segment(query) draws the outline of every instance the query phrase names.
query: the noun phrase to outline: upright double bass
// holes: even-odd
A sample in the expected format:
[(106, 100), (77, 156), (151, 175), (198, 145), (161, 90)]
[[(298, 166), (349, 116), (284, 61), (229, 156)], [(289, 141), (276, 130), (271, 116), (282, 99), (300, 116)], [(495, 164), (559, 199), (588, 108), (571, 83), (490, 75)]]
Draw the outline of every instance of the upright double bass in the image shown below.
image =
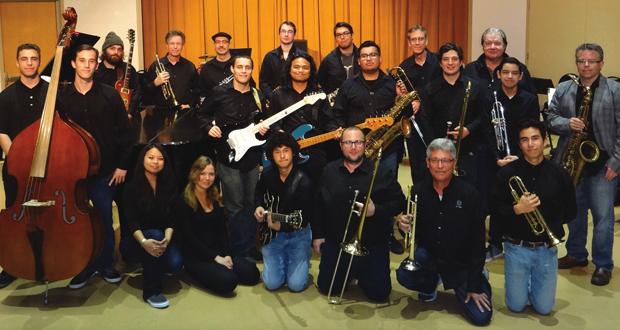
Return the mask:
[(70, 7), (63, 13), (66, 23), (61, 31), (56, 48), (51, 78), (41, 118), (29, 126), (15, 137), (7, 157), (8, 174), (15, 178), (18, 186), (16, 202), (0, 212), (0, 264), (8, 273), (20, 278), (45, 282), (67, 279), (79, 273), (100, 253), (103, 240), (102, 220), (88, 202), (85, 178), (97, 173), (99, 166), (99, 149), (93, 137), (77, 124), (61, 118), (55, 108), (63, 51), (68, 48), (77, 23), (77, 13)]

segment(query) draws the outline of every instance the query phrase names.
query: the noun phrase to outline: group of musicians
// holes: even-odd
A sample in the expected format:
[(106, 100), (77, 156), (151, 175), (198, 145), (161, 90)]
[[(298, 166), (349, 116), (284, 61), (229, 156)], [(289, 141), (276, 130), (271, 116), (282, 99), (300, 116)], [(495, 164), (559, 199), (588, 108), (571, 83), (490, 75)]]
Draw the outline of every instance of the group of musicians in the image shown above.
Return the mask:
[[(59, 112), (92, 134), (101, 150), (101, 167), (97, 175), (87, 180), (89, 198), (104, 220), (104, 249), (97, 259), (70, 281), (69, 288), (79, 289), (98, 273), (110, 284), (123, 280), (114, 266), (114, 231), (112, 225), (112, 201), (118, 205), (121, 225), (120, 252), (125, 261), (143, 264), (143, 299), (157, 309), (170, 305), (162, 293), (162, 276), (183, 269), (202, 286), (222, 295), (232, 292), (238, 284), (253, 285), (262, 280), (269, 291), (285, 286), (294, 293), (306, 289), (312, 250), (321, 256), (316, 284), (321, 294), (339, 295), (354, 282), (371, 301), (386, 301), (391, 291), (390, 252), (402, 254), (405, 249), (395, 237), (394, 222), (411, 248), (409, 258), (417, 267), (397, 270), (397, 280), (405, 287), (418, 292), (421, 303), (436, 300), (438, 283), (452, 290), (473, 325), (488, 325), (492, 315), (491, 291), (484, 261), (505, 254), (505, 301), (510, 311), (522, 312), (529, 303), (538, 314), (549, 314), (554, 307), (558, 269), (587, 266), (587, 212), (591, 209), (594, 221), (592, 259), (596, 267), (591, 279), (593, 285), (607, 285), (611, 277), (615, 193), (620, 167), (620, 84), (602, 75), (603, 51), (598, 44), (584, 43), (574, 51), (578, 76), (561, 83), (550, 101), (547, 122), (541, 121), (537, 97), (526, 65), (506, 54), (507, 36), (500, 28), (489, 28), (481, 35), (482, 56), (465, 66), (462, 47), (452, 42), (444, 43), (435, 54), (428, 49), (428, 31), (419, 24), (407, 30), (407, 43), (414, 54), (402, 62), (396, 75), (381, 71), (381, 47), (373, 41), (353, 44), (353, 27), (344, 21), (334, 25), (336, 47), (318, 66), (309, 54), (293, 45), (297, 27), (289, 20), (279, 25), (280, 46), (264, 55), (257, 86), (252, 79), (254, 63), (249, 55), (230, 56), (231, 35), (221, 31), (212, 36), (216, 55), (198, 70), (181, 53), (186, 41), (182, 31), (171, 30), (165, 35), (167, 54), (149, 67), (142, 83), (131, 65), (124, 62), (124, 41), (112, 31), (106, 36), (101, 52), (89, 45), (79, 45), (70, 59), (75, 72), (74, 82), (59, 89)], [(0, 94), (0, 144), (9, 163), (11, 143), (21, 131), (40, 117), (48, 84), (39, 77), (40, 48), (33, 44), (22, 44), (15, 53), (21, 78)], [(131, 163), (131, 148), (136, 142), (136, 126), (148, 136), (156, 136), (155, 127), (173, 125), (178, 117), (193, 112), (205, 136), (188, 171), (175, 179), (174, 164), (163, 144), (150, 143), (142, 148), (135, 163)], [(578, 178), (571, 177), (561, 162), (576, 133), (596, 143), (600, 155), (585, 164)], [(364, 121), (386, 116), (403, 130), (369, 157), (370, 143), (384, 143), (388, 137), (369, 133)], [(228, 142), (229, 133), (248, 128), (264, 146), (252, 146), (245, 153)], [(396, 177), (407, 146), (413, 184), (406, 199)], [(133, 94), (127, 109), (113, 84), (127, 73)], [(5, 162), (3, 176), (7, 206), (20, 202)], [(548, 129), (561, 136), (551, 161), (544, 156)], [(306, 148), (298, 139), (330, 133), (334, 137)], [(565, 235), (562, 224), (568, 224), (567, 255), (558, 260), (556, 246)], [(362, 247), (351, 253), (341, 253), (356, 231)], [(9, 285), (15, 278), (4, 270), (0, 276), (0, 288)], [(490, 239), (485, 239), (485, 219), (490, 215)], [(272, 124), (268, 119), (284, 111), (291, 112)], [(413, 101), (401, 104), (399, 98), (414, 94)], [(139, 127), (142, 110), (151, 114)], [(254, 262), (263, 259), (262, 274)], [(586, 108), (591, 109), (584, 118), (579, 115)]]

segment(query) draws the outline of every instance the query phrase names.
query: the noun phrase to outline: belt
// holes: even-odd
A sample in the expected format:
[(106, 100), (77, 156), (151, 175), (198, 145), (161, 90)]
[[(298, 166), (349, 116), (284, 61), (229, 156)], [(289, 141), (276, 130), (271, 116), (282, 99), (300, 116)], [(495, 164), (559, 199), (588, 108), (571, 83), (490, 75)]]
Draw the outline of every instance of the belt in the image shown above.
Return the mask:
[(515, 239), (507, 236), (504, 236), (504, 241), (508, 242), (512, 244), (532, 249), (539, 247), (549, 247), (549, 244), (546, 242), (534, 242), (522, 240)]

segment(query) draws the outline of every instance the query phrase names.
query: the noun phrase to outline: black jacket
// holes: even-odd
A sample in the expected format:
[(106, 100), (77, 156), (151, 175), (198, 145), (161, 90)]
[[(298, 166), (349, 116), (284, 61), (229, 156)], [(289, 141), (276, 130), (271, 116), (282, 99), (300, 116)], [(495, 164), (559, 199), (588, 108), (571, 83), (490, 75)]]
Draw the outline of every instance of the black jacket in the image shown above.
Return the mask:
[[(284, 60), (282, 48), (279, 47), (272, 50), (265, 55), (261, 67), (259, 75), (259, 87), (261, 91), (265, 95), (267, 99), (271, 98), (274, 89), (282, 83), (284, 74), (283, 70), (287, 61), (289, 60)], [(303, 52), (303, 50), (297, 48), (293, 45), (290, 50), (287, 59), (289, 59), (297, 52)]]
[[(321, 87), (327, 94), (331, 93), (340, 87), (347, 78), (347, 73), (343, 66), (341, 58), (342, 54), (338, 46), (329, 53), (321, 62), (318, 72), (318, 81)], [(352, 77), (360, 73), (360, 69), (358, 61), (359, 59), (359, 51), (357, 47), (353, 45), (353, 66), (351, 76)]]
[[(464, 74), (478, 80), (482, 86), (482, 92), (487, 95), (491, 95), (493, 90), (497, 90), (501, 86), (501, 82), (497, 77), (497, 73), (499, 70), (499, 65), (491, 74), (486, 66), (484, 54), (481, 54), (476, 61), (468, 63), (465, 67)], [(536, 95), (536, 89), (534, 83), (526, 66), (522, 62), (520, 68), (523, 73), (523, 77), (519, 83), (518, 82), (519, 89), (527, 90), (529, 92)], [(505, 52), (503, 57), (509, 57)]]

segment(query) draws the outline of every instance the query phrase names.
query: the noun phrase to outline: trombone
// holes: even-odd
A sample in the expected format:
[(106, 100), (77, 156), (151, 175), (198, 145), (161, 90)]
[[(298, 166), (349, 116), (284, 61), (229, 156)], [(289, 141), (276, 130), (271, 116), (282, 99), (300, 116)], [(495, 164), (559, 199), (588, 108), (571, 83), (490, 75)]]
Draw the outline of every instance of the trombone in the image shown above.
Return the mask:
[(511, 155), (510, 151), (510, 147), (508, 141), (507, 127), (506, 122), (503, 105), (498, 101), (497, 97), (497, 93), (498, 92), (494, 91), (494, 101), (491, 113), (492, 117), (491, 123), (493, 124), (495, 135), (496, 141), (496, 145), (499, 152), (506, 150), (506, 155)]
[[(555, 236), (546, 223), (539, 209), (535, 208), (532, 212), (523, 214), (525, 217), (534, 235), (539, 236), (544, 233), (548, 236), (550, 248), (564, 242)], [(522, 180), (519, 176), (511, 176), (508, 181), (508, 184), (515, 203), (519, 202), (521, 196), (526, 195), (530, 195), (530, 193), (525, 186)], [(516, 190), (513, 184), (513, 182), (516, 186)]]
[(414, 195), (413, 202), (411, 199), (411, 190), (410, 188), (407, 194), (407, 198), (406, 215), (411, 215), (410, 228), (409, 232), (405, 232), (405, 248), (409, 247), (409, 255), (401, 262), (400, 267), (401, 269), (409, 271), (416, 271), (420, 269), (420, 267), (414, 259), (415, 247), (415, 230), (417, 215), (417, 202), (418, 198), (417, 194)]
[[(380, 148), (374, 164), (374, 168), (365, 202), (362, 207), (361, 213), (358, 209), (362, 203), (356, 201), (359, 191), (355, 189), (355, 193), (353, 201), (346, 225), (342, 243), (340, 245), (340, 249), (335, 266), (328, 293), (328, 304), (340, 304), (345, 290), (354, 256), (364, 256), (368, 254), (368, 250), (361, 245), (361, 238), (369, 203), (371, 198), (371, 193), (374, 186), (374, 182), (378, 171), (379, 165), (382, 155), (382, 150)], [(332, 297), (332, 291), (343, 251), (351, 255), (348, 264), (345, 276), (342, 285), (341, 291), (339, 297)], [(347, 243), (345, 241), (347, 237), (348, 229), (353, 213), (354, 213), (360, 217), (360, 221), (355, 235)]]
[[(180, 105), (176, 98), (176, 97), (170, 83), (170, 81), (168, 81), (161, 85), (162, 93), (165, 100), (170, 100), (171, 104), (172, 102), (173, 107), (177, 107)], [(163, 64), (161, 63), (157, 54), (155, 54), (156, 62), (156, 63), (155, 71), (158, 77), (162, 72), (167, 72)]]

